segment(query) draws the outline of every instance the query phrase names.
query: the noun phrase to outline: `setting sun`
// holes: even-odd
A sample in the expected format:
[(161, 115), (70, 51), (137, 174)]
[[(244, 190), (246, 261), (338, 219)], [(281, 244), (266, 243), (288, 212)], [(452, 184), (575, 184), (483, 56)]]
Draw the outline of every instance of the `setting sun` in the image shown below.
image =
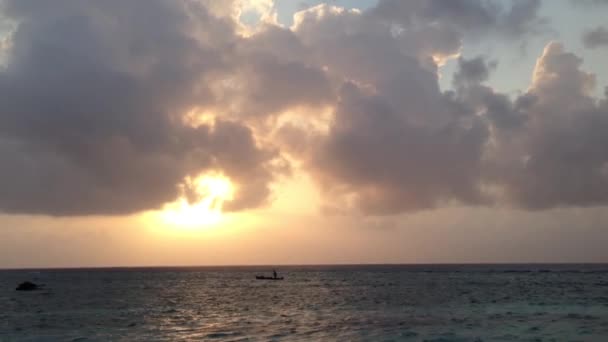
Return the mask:
[(0, 0), (0, 303), (0, 341), (134, 340), (139, 341), (243, 340), (320, 341), (480, 341), (501, 340), (608, 341), (608, 51), (608, 0), (128, 0), (98, 1)]
[(187, 179), (190, 189), (198, 196), (196, 201), (189, 200), (185, 195), (173, 202), (166, 205), (161, 214), (162, 220), (166, 223), (175, 226), (189, 228), (193, 228), (209, 226), (219, 224), (222, 218), (222, 209), (224, 202), (232, 199), (234, 194), (233, 186), (228, 178), (222, 175), (203, 175), (193, 180)]

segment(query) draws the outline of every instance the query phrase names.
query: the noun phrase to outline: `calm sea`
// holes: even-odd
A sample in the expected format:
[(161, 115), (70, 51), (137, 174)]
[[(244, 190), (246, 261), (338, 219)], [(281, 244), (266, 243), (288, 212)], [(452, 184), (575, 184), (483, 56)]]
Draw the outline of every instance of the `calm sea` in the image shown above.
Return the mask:
[[(255, 275), (273, 271), (271, 267), (96, 269), (58, 270), (20, 270), (0, 271), (0, 341), (249, 341), (290, 340), (391, 341), (608, 341), (608, 265), (393, 265), (387, 266), (370, 266), (276, 267), (278, 273), (286, 278), (282, 281), (255, 280)], [(15, 292), (16, 285), (25, 280), (44, 283), (45, 290), (29, 292)]]

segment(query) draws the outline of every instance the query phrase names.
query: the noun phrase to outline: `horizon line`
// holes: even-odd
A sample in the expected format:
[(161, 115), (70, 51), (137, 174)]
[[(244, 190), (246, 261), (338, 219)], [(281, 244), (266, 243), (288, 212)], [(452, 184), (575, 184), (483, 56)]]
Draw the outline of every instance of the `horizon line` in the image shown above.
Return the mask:
[(608, 261), (604, 262), (598, 262), (595, 261), (591, 262), (452, 262), (430, 263), (425, 262), (417, 263), (338, 263), (316, 264), (229, 264), (207, 265), (142, 265), (138, 266), (134, 265), (129, 266), (125, 265), (117, 266), (60, 266), (38, 267), (0, 267), (0, 271), (25, 271), (29, 270), (33, 271), (40, 270), (86, 270), (135, 269), (167, 269), (171, 268), (175, 269), (184, 268), (258, 268), (269, 267), (267, 268), (285, 267), (324, 267), (377, 266), (497, 266), (512, 265), (516, 266), (529, 265), (604, 265), (608, 265)]

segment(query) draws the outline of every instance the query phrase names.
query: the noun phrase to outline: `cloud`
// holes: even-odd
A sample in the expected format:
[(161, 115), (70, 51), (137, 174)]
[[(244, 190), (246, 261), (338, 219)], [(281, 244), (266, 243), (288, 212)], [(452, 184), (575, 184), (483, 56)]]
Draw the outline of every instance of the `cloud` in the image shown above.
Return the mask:
[(604, 5), (608, 5), (608, 0), (570, 0), (570, 3), (575, 6), (592, 6), (597, 5), (599, 6)]
[(485, 59), (480, 56), (473, 59), (468, 60), (463, 58), (462, 57), (458, 59), (458, 70), (454, 77), (454, 84), (457, 85), (471, 83), (480, 83), (486, 81), (489, 77), (491, 69), (495, 69), (497, 65), (497, 62), (486, 63)]
[(233, 45), (239, 40), (232, 21), (212, 15), (194, 1), (107, 1), (92, 3), (66, 0), (54, 1), (2, 1), (2, 12), (17, 22), (19, 26), (12, 36), (6, 69), (0, 72), (0, 157), (3, 167), (0, 171), (0, 183), (4, 190), (0, 196), (0, 209), (15, 213), (38, 213), (55, 215), (122, 214), (157, 208), (179, 196), (179, 186), (185, 177), (212, 170), (225, 173), (238, 187), (236, 198), (228, 207), (235, 210), (258, 206), (265, 202), (269, 193), (268, 186), (276, 170), (271, 164), (277, 157), (277, 151), (270, 146), (261, 146), (246, 123), (217, 118), (212, 122), (194, 127), (183, 124), (182, 115), (194, 108), (212, 107), (217, 99), (210, 86), (221, 76), (231, 70), (234, 57)]
[[(465, 109), (452, 94), (440, 92), (434, 55), (454, 55), (460, 48), (460, 40), (446, 40), (440, 35), (430, 35), (428, 30), (416, 28), (411, 31), (395, 31), (373, 12), (348, 11), (326, 5), (320, 5), (297, 14), (293, 31), (312, 52), (313, 60), (326, 68), (328, 76), (337, 87), (338, 100), (334, 105), (334, 112), (327, 131), (311, 135), (303, 133), (290, 126), (282, 129), (298, 139), (287, 139), (297, 152), (303, 154), (306, 167), (320, 185), (327, 200), (323, 207), (326, 212), (345, 212), (358, 211), (365, 214), (382, 215), (432, 208), (454, 202), (479, 204), (487, 202), (478, 182), (480, 176), (482, 150), (488, 135), (487, 128), (481, 119)], [(301, 148), (306, 142), (309, 148)]]
[[(329, 74), (343, 81), (328, 134), (314, 137), (311, 150), (305, 149), (309, 168), (325, 193), (325, 212), (342, 213), (354, 210), (366, 214), (381, 215), (412, 211), (458, 203), (466, 205), (510, 205), (530, 209), (542, 209), (563, 206), (585, 206), (605, 203), (604, 184), (607, 167), (603, 158), (594, 152), (603, 143), (592, 130), (597, 123), (597, 131), (602, 132), (605, 110), (591, 95), (596, 84), (593, 75), (579, 70), (582, 60), (556, 43), (549, 44), (537, 64), (530, 89), (514, 99), (496, 91), (484, 83), (498, 63), (483, 58), (459, 59), (454, 81), (455, 92), (441, 92), (438, 87), (436, 54), (459, 51), (460, 46), (436, 45), (433, 50), (427, 47), (442, 42), (437, 37), (425, 45), (415, 44), (416, 39), (403, 39), (407, 35), (423, 37), (420, 25), (414, 22), (422, 16), (407, 19), (407, 13), (422, 13), (430, 19), (452, 21), (449, 25), (465, 31), (484, 28), (491, 22), (507, 21), (492, 15), (474, 15), (476, 21), (467, 17), (467, 13), (506, 13), (492, 7), (474, 6), (478, 2), (464, 2), (443, 8), (440, 2), (409, 3), (385, 1), (372, 11), (362, 13), (321, 6), (300, 13), (294, 26), (296, 34), (315, 52), (320, 64), (327, 66)], [(577, 138), (578, 153), (588, 158), (588, 164), (571, 163), (570, 139)], [(401, 30), (381, 23), (386, 19), (400, 20)], [(307, 137), (299, 134), (298, 146)], [(579, 177), (584, 177), (589, 183), (580, 182)], [(458, 13), (450, 17), (444, 13)]]
[[(333, 96), (331, 87), (322, 70), (280, 54), (268, 53), (268, 51), (260, 51), (258, 44), (264, 44), (263, 40), (267, 39), (272, 40), (278, 38), (279, 42), (271, 42), (267, 44), (278, 47), (289, 42), (280, 41), (281, 37), (265, 37), (265, 31), (248, 40), (247, 45), (244, 49), (242, 58), (235, 67), (234, 80), (218, 93), (218, 106), (225, 108), (230, 107), (234, 115), (240, 118), (249, 117), (265, 118), (273, 114), (278, 114), (290, 108), (297, 106), (319, 107), (331, 101)], [(275, 27), (268, 30), (281, 30)]]
[(580, 69), (582, 61), (579, 57), (565, 50), (561, 44), (553, 42), (547, 45), (542, 55), (537, 62), (531, 87), (521, 100), (530, 99), (522, 110), (526, 118), (514, 133), (497, 143), (504, 149), (493, 157), (500, 166), (499, 181), (509, 200), (524, 208), (541, 209), (563, 206), (584, 206), (599, 205), (608, 202), (608, 155), (602, 147), (608, 142), (603, 132), (608, 128), (608, 107), (605, 100), (598, 103), (592, 96), (595, 83), (595, 76)]
[[(468, 204), (481, 204), (484, 200), (477, 183), (480, 171), (481, 152), (488, 133), (485, 126), (475, 117), (466, 113), (450, 113), (451, 99), (437, 92), (433, 95), (425, 94), (437, 109), (443, 113), (442, 123), (418, 122), (410, 119), (418, 115), (416, 106), (404, 107), (394, 104), (384, 96), (366, 94), (352, 84), (344, 86), (334, 122), (327, 137), (323, 139), (314, 154), (313, 168), (318, 179), (333, 202), (337, 196), (345, 197), (347, 207), (369, 214), (387, 214), (431, 208), (449, 203), (454, 200)], [(403, 74), (400, 82), (407, 82), (411, 97), (406, 102), (425, 90), (417, 87), (417, 82), (408, 80), (407, 74)]]
[[(135, 0), (81, 1), (3, 0), (1, 12), (18, 24), (5, 47), (6, 67), (0, 71), (0, 192), (0, 211), (57, 215), (125, 214), (158, 208), (181, 195), (196, 199), (186, 181), (203, 172), (219, 172), (230, 178), (238, 188), (234, 200), (225, 204), (226, 210), (245, 210), (269, 203), (273, 181), (296, 167), (312, 176), (323, 195), (325, 212), (389, 215), (451, 205), (510, 205), (530, 209), (607, 204), (608, 156), (604, 150), (608, 120), (608, 101), (594, 98), (595, 77), (581, 69), (582, 60), (557, 43), (549, 43), (537, 62), (529, 89), (515, 98), (494, 90), (487, 82), (498, 61), (487, 57), (460, 58), (464, 37), (492, 37), (504, 41), (539, 32), (546, 21), (538, 16), (539, 1), (519, 1), (507, 8), (497, 1), (380, 1), (376, 7), (362, 11), (322, 4), (297, 13), (290, 29), (266, 20), (244, 31), (238, 15), (245, 2)], [(458, 58), (451, 91), (439, 88), (439, 68), (446, 60)], [(272, 2), (263, 1), (257, 10), (272, 12)]]
[(430, 23), (437, 25), (450, 27), (460, 32), (480, 34), (494, 33), (507, 37), (520, 37), (526, 34), (537, 33), (543, 30), (547, 20), (538, 16), (541, 0), (526, 0), (513, 2), (509, 8), (502, 7), (503, 3), (496, 1), (472, 0), (455, 0), (451, 1), (435, 0), (426, 1), (422, 0), (410, 1), (388, 0), (382, 0), (374, 10), (375, 14), (385, 19), (407, 26)]
[(583, 33), (582, 39), (584, 46), (591, 49), (608, 46), (608, 30), (604, 27), (600, 26), (594, 29), (590, 30)]

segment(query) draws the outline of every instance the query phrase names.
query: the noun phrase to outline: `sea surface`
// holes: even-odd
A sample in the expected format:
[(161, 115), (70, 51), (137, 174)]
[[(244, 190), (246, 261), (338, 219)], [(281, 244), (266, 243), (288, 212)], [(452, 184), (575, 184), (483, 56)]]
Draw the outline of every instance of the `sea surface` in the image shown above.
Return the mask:
[[(305, 266), (275, 267), (284, 281), (255, 280), (255, 274), (271, 274), (272, 267), (218, 267), (42, 270), (0, 270), (0, 341), (327, 341), (608, 341), (608, 265), (571, 265), (465, 265)], [(43, 291), (17, 292), (14, 288), (24, 280), (45, 284)]]

